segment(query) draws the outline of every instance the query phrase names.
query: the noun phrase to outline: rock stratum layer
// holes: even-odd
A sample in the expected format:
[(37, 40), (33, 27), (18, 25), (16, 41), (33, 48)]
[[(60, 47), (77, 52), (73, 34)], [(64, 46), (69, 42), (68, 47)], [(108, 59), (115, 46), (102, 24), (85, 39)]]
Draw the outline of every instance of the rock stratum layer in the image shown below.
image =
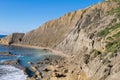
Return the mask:
[[(115, 1), (116, 0), (105, 0), (104, 2), (96, 4), (85, 9), (69, 13), (55, 20), (50, 21), (44, 24), (37, 29), (36, 29), (25, 34), (14, 34), (4, 38), (0, 40), (1, 44), (19, 44), (24, 45), (44, 47), (48, 47), (58, 51), (62, 51), (64, 54), (71, 55), (71, 59), (68, 62), (69, 64), (72, 63), (71, 66), (74, 66), (71, 68), (70, 66), (66, 68), (75, 69), (74, 71), (77, 71), (77, 78), (73, 79), (74, 80), (119, 80), (120, 72), (120, 61), (119, 63), (120, 55), (120, 28), (120, 7), (119, 0)], [(65, 78), (61, 79), (56, 79), (59, 80), (68, 80)]]

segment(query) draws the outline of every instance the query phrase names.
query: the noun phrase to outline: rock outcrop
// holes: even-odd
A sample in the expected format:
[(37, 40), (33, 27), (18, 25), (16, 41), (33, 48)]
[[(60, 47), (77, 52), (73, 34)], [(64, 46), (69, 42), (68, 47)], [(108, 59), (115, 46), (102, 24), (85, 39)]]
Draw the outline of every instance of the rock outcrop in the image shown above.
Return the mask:
[[(71, 67), (70, 65), (64, 68), (71, 69), (73, 69), (75, 73), (78, 78), (72, 80), (119, 80), (120, 72), (120, 61), (119, 63), (120, 51), (120, 37), (119, 39), (120, 33), (120, 8), (119, 0), (118, 1), (114, 0), (105, 0), (105, 2), (99, 3), (85, 9), (69, 13), (55, 20), (50, 21), (44, 24), (37, 29), (36, 29), (25, 34), (14, 34), (5, 38), (1, 39), (0, 43), (7, 44), (17, 44), (42, 47), (48, 47), (54, 49), (58, 51), (62, 51), (64, 53), (68, 55), (71, 55), (71, 57), (65, 65), (67, 64), (71, 64)], [(66, 78), (61, 78), (63, 79), (58, 79), (60, 80), (66, 80)], [(47, 78), (50, 80), (52, 79)], [(53, 79), (56, 80), (58, 80), (57, 79)]]
[(0, 39), (0, 43), (7, 45), (9, 45), (13, 43), (20, 43), (21, 42), (24, 35), (24, 33), (14, 33), (2, 39)]
[(11, 56), (13, 55), (9, 52), (0, 52), (0, 56)]

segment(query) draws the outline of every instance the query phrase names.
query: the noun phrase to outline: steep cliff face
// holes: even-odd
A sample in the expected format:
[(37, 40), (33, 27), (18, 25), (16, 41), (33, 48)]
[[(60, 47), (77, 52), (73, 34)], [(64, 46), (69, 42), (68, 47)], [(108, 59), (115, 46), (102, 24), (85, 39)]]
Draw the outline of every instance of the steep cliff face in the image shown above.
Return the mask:
[(73, 13), (66, 14), (58, 19), (50, 21), (44, 24), (37, 29), (30, 32), (24, 35), (26, 36), (23, 37), (22, 44), (25, 44), (39, 46), (48, 47), (52, 47), (52, 48), (56, 46), (62, 41), (63, 41), (64, 38), (69, 34), (76, 23), (79, 19), (81, 14), (84, 12), (80, 11), (77, 11), (75, 12), (71, 12)]
[(16, 43), (16, 44), (21, 42), (24, 35), (24, 33), (14, 33), (2, 39), (0, 39), (0, 43), (8, 45), (15, 43)]
[(69, 34), (57, 47), (58, 51), (60, 49), (66, 53), (71, 53), (75, 54), (76, 53), (80, 53), (83, 48), (89, 49), (93, 49), (94, 48), (100, 50), (104, 49), (104, 44), (101, 39), (101, 37), (97, 36), (97, 33), (102, 29), (106, 27), (111, 23), (114, 18), (117, 18), (113, 15), (107, 15), (107, 12), (112, 9), (117, 7), (116, 4), (117, 3), (108, 2), (110, 3), (104, 2), (106, 3), (101, 3), (90, 7), (84, 10), (84, 13), (80, 16), (82, 16), (76, 23), (76, 24), (72, 30)]
[(114, 18), (117, 18), (113, 15), (107, 15), (107, 13), (108, 11), (117, 7), (118, 7), (116, 3), (110, 2), (105, 2), (94, 5), (83, 10), (79, 10), (71, 13), (66, 14), (58, 19), (54, 20), (51, 21), (44, 24), (40, 27), (37, 29), (30, 32), (26, 34), (25, 35), (22, 40), (22, 44), (34, 45), (36, 46), (49, 47), (57, 50), (62, 51), (65, 53), (72, 54), (79, 53), (82, 48), (94, 48), (94, 47), (98, 49), (102, 49), (104, 48), (104, 44), (100, 41), (98, 41), (99, 39), (99, 37), (95, 36), (99, 30), (106, 27), (111, 23)]
[[(120, 6), (118, 1), (112, 0), (105, 0), (105, 2), (99, 3), (97, 4), (82, 10), (80, 10), (66, 14), (63, 16), (55, 20), (50, 21), (44, 24), (37, 29), (34, 30), (29, 32), (24, 35), (24, 34), (18, 36), (14, 36), (14, 38), (9, 36), (3, 39), (1, 39), (1, 43), (8, 43), (12, 42), (12, 44), (18, 44), (31, 45), (38, 46), (47, 47), (60, 51), (64, 52), (65, 54), (72, 55), (72, 57), (69, 63), (73, 62), (77, 64), (76, 66), (74, 65), (77, 70), (78, 71), (82, 73), (87, 77), (83, 79), (81, 76), (80, 80), (119, 80), (120, 72), (120, 61), (119, 63), (120, 51), (120, 37), (119, 39), (120, 33)], [(80, 76), (82, 75), (77, 74)]]

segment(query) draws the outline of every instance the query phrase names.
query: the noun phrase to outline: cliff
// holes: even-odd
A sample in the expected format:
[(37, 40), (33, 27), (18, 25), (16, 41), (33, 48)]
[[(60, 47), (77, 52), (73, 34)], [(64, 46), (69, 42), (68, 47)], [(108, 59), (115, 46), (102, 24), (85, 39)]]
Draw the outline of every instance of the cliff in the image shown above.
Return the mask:
[[(119, 2), (117, 2), (113, 0), (105, 0), (105, 2), (99, 3), (91, 6), (85, 9), (69, 13), (55, 20), (50, 21), (40, 26), (39, 28), (29, 32), (24, 35), (17, 37), (19, 36), (14, 37), (14, 40), (12, 37), (12, 43), (11, 42), (11, 36), (9, 39), (9, 36), (1, 40), (1, 43), (5, 44), (10, 42), (11, 44), (33, 45), (36, 46), (44, 47), (48, 47), (58, 51), (62, 51), (64, 53), (72, 56), (71, 60), (69, 61), (78, 64), (76, 65), (72, 64), (74, 65), (77, 71), (81, 72), (78, 76), (82, 78), (79, 79), (82, 80), (119, 80), (120, 72), (120, 64), (119, 60), (120, 52), (120, 45), (119, 47), (120, 41), (119, 42), (120, 38), (119, 39), (120, 33), (120, 8)], [(81, 74), (85, 74), (85, 78), (81, 77)]]
[(2, 44), (9, 45), (14, 43), (18, 44), (17, 43), (21, 42), (24, 35), (24, 33), (14, 33), (2, 39), (0, 39), (0, 43)]

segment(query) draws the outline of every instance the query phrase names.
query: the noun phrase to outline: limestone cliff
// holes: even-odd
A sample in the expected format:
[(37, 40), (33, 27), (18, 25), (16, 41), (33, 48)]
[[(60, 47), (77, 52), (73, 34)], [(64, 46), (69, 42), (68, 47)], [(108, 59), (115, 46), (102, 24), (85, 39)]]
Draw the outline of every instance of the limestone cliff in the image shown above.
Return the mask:
[(82, 10), (80, 10), (66, 14), (63, 16), (55, 20), (50, 21), (44, 24), (37, 29), (34, 30), (29, 32), (24, 35), (17, 37), (19, 36), (14, 37), (14, 39), (10, 40), (8, 40), (12, 38), (7, 37), (3, 39), (1, 39), (1, 43), (6, 43), (17, 44), (32, 45), (37, 46), (48, 47), (56, 50), (61, 51), (66, 54), (71, 55), (72, 57), (71, 61), (77, 64), (75, 67), (77, 68), (75, 69), (81, 73), (77, 75), (81, 76), (80, 74), (83, 73), (86, 77), (85, 79), (81, 78), (77, 80), (119, 80), (120, 72), (120, 64), (119, 60), (120, 52), (120, 40), (120, 13), (120, 5), (118, 1), (112, 0), (105, 0), (105, 2), (99, 3)]
[(24, 35), (24, 33), (14, 33), (2, 39), (0, 39), (0, 43), (7, 45), (9, 45), (14, 43), (18, 44), (17, 43), (21, 42)]

